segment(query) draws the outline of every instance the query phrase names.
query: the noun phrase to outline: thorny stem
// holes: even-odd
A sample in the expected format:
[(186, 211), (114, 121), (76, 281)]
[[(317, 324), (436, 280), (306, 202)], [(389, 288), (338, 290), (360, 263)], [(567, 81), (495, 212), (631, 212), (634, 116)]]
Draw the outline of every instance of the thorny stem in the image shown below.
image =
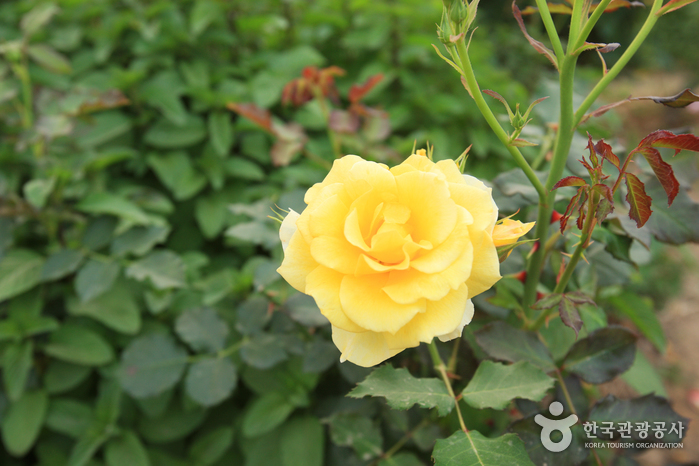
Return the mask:
[(456, 411), (462, 431), (468, 434), (468, 430), (465, 425), (460, 408), (449, 379), (445, 365), (439, 354), (435, 341), (433, 340), (428, 346), (435, 370), (439, 373), (447, 389), (449, 395), (454, 401)]
[(579, 125), (586, 112), (609, 84), (622, 70), (638, 50), (649, 34), (658, 19), (655, 13), (662, 7), (662, 0), (654, 0), (651, 10), (645, 22), (632, 42), (619, 59), (603, 78), (598, 82), (582, 103), (575, 113), (575, 126)]
[(498, 138), (511, 154), (517, 164), (523, 171), (536, 190), (541, 200), (546, 197), (546, 191), (530, 166), (517, 147), (511, 145), (509, 136), (501, 126), (494, 114), (483, 97), (477, 82), (468, 54), (465, 43), (465, 39), (462, 38), (456, 42), (456, 49), (464, 76), (474, 100), (477, 106), (484, 118)]

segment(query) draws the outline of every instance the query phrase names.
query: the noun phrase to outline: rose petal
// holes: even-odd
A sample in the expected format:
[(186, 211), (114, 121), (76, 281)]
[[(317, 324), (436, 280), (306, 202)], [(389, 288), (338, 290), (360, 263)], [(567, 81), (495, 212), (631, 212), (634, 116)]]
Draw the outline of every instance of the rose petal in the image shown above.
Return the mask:
[(456, 329), (449, 333), (443, 335), (439, 335), (438, 338), (443, 342), (449, 341), (459, 337), (461, 337), (464, 327), (471, 322), (474, 314), (474, 307), (472, 301), (469, 299), (467, 302), (467, 306), (465, 311), (459, 324)]
[(426, 273), (437, 273), (443, 271), (453, 263), (463, 252), (470, 245), (469, 230), (469, 225), (473, 220), (469, 212), (458, 205), (456, 209), (458, 218), (456, 226), (448, 237), (440, 244), (432, 250), (417, 258), (412, 260), (411, 267), (419, 271)]
[(305, 288), (306, 278), (310, 272), (314, 270), (318, 265), (311, 255), (309, 246), (305, 241), (302, 235), (297, 231), (292, 237), (285, 251), (284, 259), (277, 271), (290, 285), (299, 291), (305, 292)]
[(499, 259), (491, 237), (488, 233), (482, 231), (476, 232), (470, 229), (472, 243), (474, 250), (474, 256), (472, 268), (472, 272), (466, 283), (469, 289), (469, 299), (487, 290), (495, 284), (501, 277), (499, 267)]
[(327, 198), (309, 213), (309, 227), (310, 233), (313, 237), (324, 236), (328, 236), (341, 237), (343, 234), (345, 219), (348, 213), (348, 206), (344, 203), (339, 195), (334, 195)]
[(281, 242), (282, 242), (283, 250), (287, 250), (286, 249), (293, 235), (298, 229), (296, 222), (301, 215), (290, 208), (288, 213), (285, 217), (280, 227), (279, 233)]
[(343, 239), (330, 236), (320, 236), (312, 240), (310, 247), (310, 252), (312, 256), (319, 264), (344, 274), (354, 274), (360, 254), (360, 250)]
[(385, 339), (382, 334), (373, 332), (355, 333), (348, 332), (334, 326), (332, 328), (332, 338), (334, 343), (341, 352), (341, 362), (348, 361), (363, 367), (372, 367), (399, 353), (404, 348), (398, 349), (389, 349)]
[(312, 296), (315, 300), (322, 314), (335, 326), (349, 332), (364, 332), (365, 330), (353, 322), (346, 316), (342, 310), (340, 300), (340, 286), (344, 275), (322, 266), (319, 266), (310, 273), (306, 279), (306, 293)]
[(361, 327), (376, 332), (386, 332), (395, 333), (415, 316), (418, 312), (424, 312), (427, 301), (423, 299), (411, 304), (399, 304), (392, 300), (382, 289), (388, 279), (388, 273), (355, 277), (346, 275), (342, 281), (340, 292), (340, 299), (343, 312), (354, 322)]
[(322, 189), (329, 184), (338, 183), (344, 184), (347, 180), (349, 171), (357, 162), (364, 161), (362, 158), (355, 155), (347, 155), (343, 157), (335, 160), (329, 173), (321, 183), (317, 183), (306, 192), (304, 199), (305, 203), (309, 205), (313, 203), (319, 195)]

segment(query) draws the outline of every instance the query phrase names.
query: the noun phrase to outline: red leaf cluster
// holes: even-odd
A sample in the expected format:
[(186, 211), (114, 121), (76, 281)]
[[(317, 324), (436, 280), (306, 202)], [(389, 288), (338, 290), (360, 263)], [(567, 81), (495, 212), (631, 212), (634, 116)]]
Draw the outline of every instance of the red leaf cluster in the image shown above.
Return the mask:
[(290, 103), (296, 106), (302, 105), (312, 100), (316, 97), (316, 93), (321, 93), (324, 97), (328, 97), (332, 100), (337, 101), (339, 97), (334, 80), (334, 76), (343, 76), (346, 71), (336, 66), (331, 66), (320, 70), (314, 66), (308, 66), (303, 69), (302, 76), (291, 81), (285, 85), (282, 94), (282, 103), (286, 105)]

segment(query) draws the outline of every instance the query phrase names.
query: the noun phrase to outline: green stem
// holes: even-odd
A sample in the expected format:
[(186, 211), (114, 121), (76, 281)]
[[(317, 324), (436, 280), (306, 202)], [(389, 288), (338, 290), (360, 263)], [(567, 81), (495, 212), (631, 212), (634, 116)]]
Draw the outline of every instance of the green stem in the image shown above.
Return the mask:
[(439, 373), (445, 385), (450, 396), (454, 401), (455, 407), (460, 425), (462, 431), (468, 434), (468, 430), (465, 425), (459, 405), (448, 377), (446, 367), (438, 351), (436, 344), (433, 340), (428, 346), (435, 370)]
[(575, 126), (579, 125), (585, 114), (599, 96), (628, 63), (638, 50), (647, 37), (654, 26), (658, 18), (655, 14), (662, 6), (662, 0), (654, 0), (651, 10), (644, 24), (637, 34), (633, 41), (619, 59), (603, 78), (598, 82), (577, 110), (574, 118)]
[[(540, 199), (535, 235), (539, 242), (540, 246), (546, 243), (555, 196), (551, 189), (556, 182), (561, 179), (575, 131), (573, 120), (574, 113), (573, 104), (573, 93), (574, 77), (577, 57), (568, 54), (563, 61), (560, 70), (560, 107), (559, 126), (554, 147), (553, 157), (545, 187), (548, 194), (544, 199)], [(539, 247), (530, 260), (527, 270), (527, 280), (525, 284), (524, 303), (525, 308), (529, 307), (535, 302), (537, 287), (544, 264), (545, 252), (544, 247)]]
[(556, 375), (562, 389), (565, 399), (569, 406), (571, 412), (577, 416), (577, 413), (575, 407), (572, 402), (572, 399), (570, 395), (566, 385), (562, 377), (560, 370), (556, 367)]
[(421, 421), (421, 422), (408, 432), (400, 439), (387, 451), (373, 462), (372, 462), (370, 466), (375, 466), (380, 463), (391, 458), (395, 454), (413, 437), (416, 432), (425, 427), (429, 424), (429, 420), (426, 418)]
[(571, 16), (568, 45), (567, 52), (570, 57), (576, 49), (575, 46), (580, 36), (580, 28), (582, 25), (583, 14), (588, 14), (583, 12), (583, 8), (584, 0), (574, 0), (573, 9)]
[(560, 64), (565, 55), (559, 36), (549, 10), (546, 0), (536, 0), (540, 15), (554, 50), (554, 52)]
[(320, 108), (326, 123), (327, 131), (328, 136), (336, 159), (342, 157), (341, 146), (336, 134), (330, 127), (330, 112), (327, 105), (325, 98), (322, 93), (321, 89), (315, 89), (316, 98), (319, 102)]
[(490, 127), (498, 138), (505, 146), (512, 156), (517, 164), (523, 171), (536, 190), (541, 200), (546, 197), (546, 191), (530, 166), (517, 147), (511, 145), (509, 136), (503, 129), (483, 97), (479, 87), (469, 58), (464, 39), (459, 39), (456, 44), (456, 47), (463, 72), (473, 98), (479, 110)]
[(602, 0), (595, 9), (581, 31), (575, 45), (573, 49), (576, 50), (582, 46), (589, 36), (593, 28), (609, 4), (613, 0)]

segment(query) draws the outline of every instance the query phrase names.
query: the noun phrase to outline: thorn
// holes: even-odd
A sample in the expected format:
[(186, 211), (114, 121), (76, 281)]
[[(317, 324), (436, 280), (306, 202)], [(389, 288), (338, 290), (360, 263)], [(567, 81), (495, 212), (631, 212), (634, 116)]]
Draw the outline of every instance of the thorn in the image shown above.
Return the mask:
[(553, 210), (551, 215), (550, 224), (552, 224), (558, 221), (559, 221), (562, 216), (560, 213), (554, 210)]
[(544, 297), (545, 295), (542, 293), (537, 291), (536, 297), (536, 301), (538, 301)]
[(527, 278), (527, 272), (524, 270), (514, 275), (513, 277), (523, 283), (525, 283)]

